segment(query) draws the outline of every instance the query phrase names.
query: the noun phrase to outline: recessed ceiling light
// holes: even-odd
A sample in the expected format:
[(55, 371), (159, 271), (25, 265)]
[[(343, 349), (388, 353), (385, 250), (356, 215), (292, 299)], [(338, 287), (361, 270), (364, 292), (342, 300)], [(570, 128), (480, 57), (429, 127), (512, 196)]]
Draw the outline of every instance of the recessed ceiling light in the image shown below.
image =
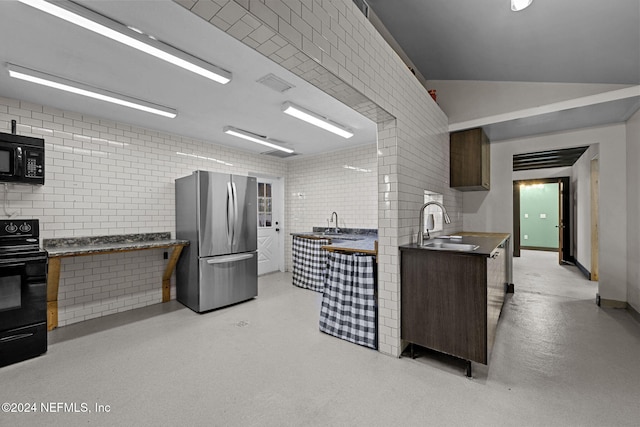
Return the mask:
[(351, 138), (354, 134), (351, 130), (341, 125), (334, 122), (327, 118), (291, 103), (292, 102), (285, 102), (282, 106), (282, 111), (287, 114), (314, 125), (338, 135), (344, 138)]
[(519, 11), (523, 10), (532, 4), (532, 0), (511, 0), (511, 10), (514, 11)]
[(234, 136), (257, 143), (263, 145), (288, 153), (293, 153), (294, 150), (284, 147), (274, 143), (275, 141), (260, 135), (259, 135), (246, 131), (229, 126), (223, 127), (223, 132), (230, 135)]
[(106, 17), (67, 0), (57, 0), (55, 4), (42, 0), (18, 0), (23, 3), (91, 31), (146, 53), (197, 74), (222, 84), (228, 83), (231, 79), (231, 73), (218, 67), (163, 43), (141, 32), (140, 30), (125, 26)]
[(175, 118), (177, 114), (176, 110), (106, 90), (38, 71), (7, 63), (7, 69), (11, 77), (57, 89), (92, 98), (136, 109), (170, 118)]

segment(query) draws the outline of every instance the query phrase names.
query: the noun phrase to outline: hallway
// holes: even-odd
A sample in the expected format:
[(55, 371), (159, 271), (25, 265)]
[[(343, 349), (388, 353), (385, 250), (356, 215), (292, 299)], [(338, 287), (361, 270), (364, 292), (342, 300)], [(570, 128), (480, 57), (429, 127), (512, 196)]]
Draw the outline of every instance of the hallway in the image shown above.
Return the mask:
[[(496, 370), (494, 379), (522, 390), (529, 389), (529, 407), (565, 415), (555, 420), (554, 425), (592, 425), (607, 426), (640, 424), (640, 370), (638, 364), (640, 353), (640, 326), (626, 310), (599, 308), (595, 303), (598, 283), (589, 281), (575, 266), (559, 265), (557, 252), (523, 251), (521, 258), (514, 258), (514, 274), (515, 292), (505, 305), (492, 361), (506, 369)], [(610, 409), (615, 404), (619, 415)], [(532, 420), (537, 414), (531, 413)]]
[(552, 296), (561, 296), (574, 299), (595, 301), (597, 290), (597, 282), (590, 281), (581, 273), (577, 267), (570, 265), (558, 265), (558, 252), (530, 250), (521, 250), (521, 257), (514, 258), (514, 282), (516, 286), (516, 291), (541, 294)]

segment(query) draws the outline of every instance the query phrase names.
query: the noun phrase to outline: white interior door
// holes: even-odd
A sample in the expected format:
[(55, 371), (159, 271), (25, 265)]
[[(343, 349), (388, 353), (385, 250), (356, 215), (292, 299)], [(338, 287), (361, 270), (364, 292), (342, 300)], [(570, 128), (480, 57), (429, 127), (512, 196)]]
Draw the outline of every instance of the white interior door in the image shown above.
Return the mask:
[(280, 184), (277, 179), (267, 178), (258, 178), (258, 274), (261, 275), (279, 270), (280, 259), (282, 250), (280, 241), (281, 223), (280, 205), (279, 201), (280, 195)]

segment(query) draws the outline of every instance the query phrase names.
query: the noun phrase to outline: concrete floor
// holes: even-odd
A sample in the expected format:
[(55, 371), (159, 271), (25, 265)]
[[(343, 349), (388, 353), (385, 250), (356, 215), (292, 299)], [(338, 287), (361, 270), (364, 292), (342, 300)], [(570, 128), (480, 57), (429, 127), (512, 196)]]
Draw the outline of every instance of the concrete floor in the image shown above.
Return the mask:
[[(292, 286), (290, 273), (261, 276), (258, 299), (199, 316), (174, 301), (61, 328), (49, 333), (50, 348), (44, 356), (0, 369), (0, 402), (37, 403), (38, 413), (0, 413), (0, 425), (56, 426), (93, 425), (317, 426), (395, 425), (535, 426), (640, 426), (640, 326), (625, 310), (601, 309), (595, 305), (596, 284), (585, 280), (575, 267), (558, 266), (555, 253), (525, 251), (514, 263), (515, 294), (507, 297), (489, 367), (474, 364), (474, 379), (465, 378), (461, 362), (436, 354), (396, 359), (318, 332), (319, 294)], [(61, 403), (86, 404), (91, 413), (41, 413), (40, 403)], [(94, 405), (109, 405), (109, 413), (97, 413)]]

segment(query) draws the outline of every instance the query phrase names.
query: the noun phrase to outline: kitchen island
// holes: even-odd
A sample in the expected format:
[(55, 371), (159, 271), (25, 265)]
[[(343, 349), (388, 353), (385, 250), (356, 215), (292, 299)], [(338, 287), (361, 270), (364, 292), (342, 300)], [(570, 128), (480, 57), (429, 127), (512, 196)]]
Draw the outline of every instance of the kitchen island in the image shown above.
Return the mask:
[(452, 239), (434, 238), (425, 241), (423, 245), (412, 244), (400, 246), (401, 258), (401, 338), (410, 344), (413, 356), (413, 344), (458, 357), (467, 361), (467, 375), (471, 377), (471, 361), (487, 364), (495, 337), (495, 333), (505, 296), (511, 282), (510, 244), (510, 233), (455, 233), (462, 238)]

